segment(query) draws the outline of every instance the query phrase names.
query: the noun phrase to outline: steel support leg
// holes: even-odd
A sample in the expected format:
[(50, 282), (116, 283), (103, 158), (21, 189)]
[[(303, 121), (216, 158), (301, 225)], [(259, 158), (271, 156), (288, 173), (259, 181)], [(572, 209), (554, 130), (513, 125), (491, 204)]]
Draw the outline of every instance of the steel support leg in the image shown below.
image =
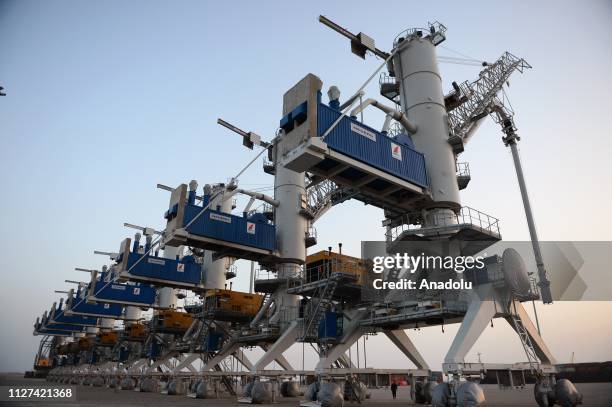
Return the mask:
[(281, 336), (277, 340), (255, 364), (251, 370), (253, 372), (264, 369), (267, 365), (276, 359), (293, 344), (295, 343), (298, 337), (299, 333), (298, 325), (297, 321), (293, 321)]
[[(494, 300), (482, 300), (474, 295), (458, 331), (445, 358), (445, 364), (463, 363), (466, 355), (476, 342), (491, 320), (497, 313), (498, 309)], [(492, 286), (489, 293), (492, 293)]]
[[(168, 366), (166, 363), (168, 361), (172, 358), (177, 356), (176, 352), (173, 352), (161, 358), (156, 361), (146, 370), (146, 374), (148, 374), (154, 372), (159, 367), (163, 365)], [(170, 368), (169, 366), (169, 370), (172, 370), (171, 366)]]
[[(535, 351), (541, 363), (548, 365), (556, 365), (556, 360), (548, 348), (542, 337), (540, 335), (537, 328), (533, 323), (522, 304), (516, 300), (514, 305), (516, 312), (520, 318), (523, 326), (529, 336)], [(510, 316), (505, 318), (515, 331), (516, 329)]]
[(197, 353), (189, 353), (191, 354), (186, 354), (176, 367), (172, 370), (172, 374), (174, 374), (178, 373), (184, 368), (186, 368), (192, 372), (196, 371), (192, 364), (196, 360), (201, 358), (201, 354)]
[(319, 370), (319, 371), (330, 368), (333, 363), (340, 358), (347, 358), (345, 353), (366, 331), (359, 325), (359, 321), (368, 313), (368, 310), (354, 312), (350, 317), (351, 322), (344, 326), (344, 332), (340, 342), (328, 350), (326, 355), (322, 356), (315, 368), (315, 371)]
[(212, 358), (206, 362), (201, 371), (207, 371), (211, 370), (224, 359), (229, 356), (235, 353), (240, 348), (240, 344), (232, 342), (225, 346)]
[[(285, 357), (281, 354), (282, 355), (277, 356), (275, 360), (284, 370), (293, 370), (293, 368)], [(260, 346), (266, 352), (269, 348), (269, 344), (265, 344)]]
[(415, 364), (418, 369), (430, 369), (427, 363), (419, 352), (414, 345), (404, 330), (400, 329), (399, 330), (385, 331), (386, 336)]
[(237, 349), (233, 354), (237, 361), (243, 365), (247, 370), (251, 370), (253, 365), (252, 364), (248, 358), (247, 358), (242, 349)]

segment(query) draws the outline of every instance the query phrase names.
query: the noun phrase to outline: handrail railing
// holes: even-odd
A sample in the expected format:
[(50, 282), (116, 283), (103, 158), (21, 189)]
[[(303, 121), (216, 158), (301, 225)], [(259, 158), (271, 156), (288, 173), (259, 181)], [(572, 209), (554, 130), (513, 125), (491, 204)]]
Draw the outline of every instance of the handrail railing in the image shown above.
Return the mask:
[(288, 282), (289, 289), (302, 286), (320, 281), (328, 280), (336, 275), (347, 274), (354, 275), (357, 280), (359, 280), (363, 270), (357, 263), (345, 261), (335, 258), (330, 258), (320, 265), (308, 267), (303, 274), (302, 278), (293, 280)]
[(307, 228), (306, 235), (307, 237), (316, 238), (317, 238), (317, 231), (315, 227), (314, 226), (310, 226)]
[(467, 162), (458, 162), (456, 165), (456, 170), (457, 176), (466, 176), (466, 177), (470, 176), (470, 170), (469, 163)]
[(394, 84), (398, 83), (398, 81), (395, 77), (391, 76), (384, 72), (382, 72), (379, 77), (379, 85), (384, 84)]
[(391, 229), (387, 233), (387, 238), (396, 239), (403, 233), (407, 231), (423, 230), (425, 232), (431, 228), (439, 229), (440, 228), (466, 226), (466, 225), (478, 228), (493, 235), (500, 235), (499, 226), (499, 219), (470, 207), (464, 206), (456, 213), (452, 212), (436, 214), (435, 219), (435, 224), (425, 227), (421, 224), (414, 224), (414, 219), (419, 217), (420, 214), (404, 214), (400, 220), (401, 224)]
[(446, 27), (442, 24), (436, 21), (432, 23), (428, 23), (429, 27), (425, 28), (410, 28), (403, 31), (395, 37), (393, 44), (394, 44), (394, 47), (398, 45), (398, 43), (413, 36), (417, 36), (422, 37), (424, 33), (427, 36), (433, 36), (431, 40), (434, 40), (434, 45), (436, 45), (443, 41), (445, 37)]
[(255, 280), (265, 280), (276, 279), (277, 277), (277, 273), (273, 271), (265, 269), (261, 269), (259, 267), (256, 271), (255, 276)]

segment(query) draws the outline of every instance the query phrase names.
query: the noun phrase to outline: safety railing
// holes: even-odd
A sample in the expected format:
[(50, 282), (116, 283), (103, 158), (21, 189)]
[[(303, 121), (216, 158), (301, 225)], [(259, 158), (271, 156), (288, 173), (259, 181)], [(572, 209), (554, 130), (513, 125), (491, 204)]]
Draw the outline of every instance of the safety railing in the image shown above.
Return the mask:
[(313, 226), (309, 226), (307, 229), (306, 234), (306, 238), (313, 239), (316, 241), (317, 237), (317, 231), (315, 227)]
[(336, 258), (332, 258), (326, 260), (323, 264), (306, 268), (301, 278), (287, 282), (290, 288), (297, 287), (320, 281), (328, 280), (334, 276), (341, 276), (342, 274), (355, 276), (357, 281), (364, 271), (357, 263), (344, 261)]
[(273, 211), (273, 206), (267, 203), (263, 203), (261, 207), (262, 209), (261, 211), (264, 213), (272, 213)]
[(301, 279), (297, 279), (288, 283), (291, 288), (305, 285), (317, 281), (324, 280), (329, 278), (331, 274), (331, 269), (327, 267), (323, 266), (317, 267), (311, 267), (307, 268), (304, 274)]
[(389, 84), (393, 84), (391, 85), (398, 83), (397, 79), (395, 77), (391, 76), (384, 72), (382, 72), (379, 77), (379, 85)]
[(284, 278), (288, 280), (298, 279), (302, 277), (303, 270), (303, 266), (295, 264), (281, 264), (276, 267), (276, 271), (279, 278)]
[[(258, 207), (250, 210), (247, 213), (247, 217), (250, 217), (256, 214), (260, 214), (273, 213), (273, 208), (270, 204), (264, 203)], [(270, 218), (266, 216), (267, 219), (271, 219)]]
[(255, 276), (255, 280), (266, 280), (275, 279), (277, 278), (277, 274), (276, 272), (265, 269), (256, 269)]
[(470, 172), (469, 163), (465, 162), (458, 162), (456, 165), (456, 172), (458, 177), (468, 177), (470, 176)]
[(480, 229), (499, 235), (499, 219), (469, 207), (462, 207), (457, 217), (460, 224), (465, 225), (465, 224), (479, 227)]
[(203, 304), (202, 300), (196, 297), (188, 297), (184, 299), (184, 307), (191, 307), (200, 306)]
[(299, 265), (295, 264), (283, 264), (278, 266), (273, 270), (260, 268), (255, 270), (255, 280), (268, 280), (281, 278), (286, 279), (289, 281), (293, 281), (302, 277), (303, 267)]
[[(386, 235), (387, 239), (394, 240), (401, 236), (404, 232), (422, 230), (424, 234), (428, 229), (434, 229), (462, 227), (468, 226), (479, 229), (487, 234), (500, 236), (499, 225), (499, 219), (469, 207), (463, 207), (456, 213), (451, 211), (438, 213), (432, 216), (427, 226), (423, 226), (423, 218), (421, 214), (407, 214), (402, 216), (401, 224), (389, 230)], [(419, 219), (418, 224), (415, 224), (415, 219)]]
[(274, 165), (273, 161), (269, 160), (268, 158), (264, 156), (262, 160), (264, 168), (266, 166), (272, 166)]
[(418, 37), (420, 38), (424, 36), (431, 37), (434, 45), (436, 45), (443, 41), (445, 38), (446, 27), (442, 24), (436, 21), (432, 23), (429, 23), (427, 28), (410, 28), (405, 30), (398, 34), (394, 40), (394, 47), (398, 45), (398, 43), (404, 40), (414, 37)]
[(379, 86), (381, 95), (382, 95), (396, 104), (396, 107), (399, 111), (400, 95), (400, 90), (399, 83), (398, 79), (393, 76), (388, 75), (388, 74), (384, 72), (379, 75)]
[(238, 272), (238, 268), (236, 264), (233, 264), (228, 267), (227, 267), (225, 272), (226, 278), (230, 279), (236, 277)]

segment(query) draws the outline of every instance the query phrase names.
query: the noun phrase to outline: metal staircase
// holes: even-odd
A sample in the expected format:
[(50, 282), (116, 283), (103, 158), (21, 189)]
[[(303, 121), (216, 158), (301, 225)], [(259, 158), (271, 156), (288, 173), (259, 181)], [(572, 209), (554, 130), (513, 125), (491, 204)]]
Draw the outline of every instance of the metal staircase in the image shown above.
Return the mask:
[(313, 176), (312, 180), (307, 187), (307, 210), (312, 223), (316, 222), (320, 217), (334, 205), (333, 197), (339, 188), (334, 182), (324, 179), (317, 179)]
[(357, 390), (359, 385), (359, 381), (354, 378), (353, 375), (347, 375), (344, 385), (344, 391), (345, 397), (349, 400), (353, 401), (357, 401), (357, 403), (362, 404), (357, 392), (362, 390)]
[(316, 303), (313, 310), (311, 307), (311, 312), (309, 312), (307, 317), (302, 321), (302, 332), (299, 341), (304, 341), (310, 338), (316, 338), (318, 335), (318, 330), (319, 324), (323, 318), (326, 305), (331, 304), (334, 293), (337, 286), (337, 281), (330, 276), (328, 279), (327, 283), (319, 288), (316, 293), (311, 299), (310, 304)]
[(533, 374), (537, 374), (537, 364), (539, 363), (539, 359), (530, 337), (527, 331), (524, 326), (522, 321), (516, 310), (515, 302), (513, 300), (511, 304), (510, 316), (513, 326), (518, 334), (527, 357), (530, 370)]
[[(233, 385), (232, 381), (228, 376), (222, 375), (220, 378), (221, 383), (222, 383), (230, 395), (234, 396), (238, 396)], [(220, 366), (222, 365), (218, 364), (214, 366), (214, 370), (219, 372), (223, 372), (225, 370)], [(230, 370), (228, 369), (227, 368), (226, 362), (225, 360), (221, 362), (226, 366), (226, 370)]]

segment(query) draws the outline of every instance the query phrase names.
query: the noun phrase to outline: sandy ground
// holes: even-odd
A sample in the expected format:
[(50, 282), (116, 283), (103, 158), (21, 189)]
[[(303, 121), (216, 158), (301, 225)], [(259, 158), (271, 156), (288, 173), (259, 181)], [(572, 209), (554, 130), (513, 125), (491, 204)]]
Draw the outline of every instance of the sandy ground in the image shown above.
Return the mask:
[[(182, 396), (171, 396), (133, 391), (124, 391), (105, 388), (98, 388), (86, 386), (77, 386), (77, 402), (68, 403), (16, 402), (6, 403), (2, 405), (19, 407), (51, 405), (55, 407), (66, 406), (148, 406), (238, 406), (236, 399), (207, 400), (193, 399)], [(488, 406), (512, 407), (537, 406), (533, 397), (533, 386), (518, 390), (501, 390), (495, 385), (483, 385)], [(612, 383), (582, 383), (577, 385), (578, 390), (584, 394), (583, 406), (612, 407)], [(409, 398), (409, 387), (400, 387), (398, 391), (398, 399), (392, 400), (390, 389), (371, 389), (371, 398), (361, 405), (368, 406), (384, 407), (413, 405)], [(42, 379), (26, 379), (20, 374), (0, 374), (0, 385), (36, 386), (55, 385)], [(276, 406), (289, 406), (298, 407), (300, 398), (280, 398)], [(357, 406), (357, 403), (345, 403), (345, 405)]]

